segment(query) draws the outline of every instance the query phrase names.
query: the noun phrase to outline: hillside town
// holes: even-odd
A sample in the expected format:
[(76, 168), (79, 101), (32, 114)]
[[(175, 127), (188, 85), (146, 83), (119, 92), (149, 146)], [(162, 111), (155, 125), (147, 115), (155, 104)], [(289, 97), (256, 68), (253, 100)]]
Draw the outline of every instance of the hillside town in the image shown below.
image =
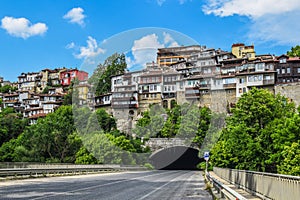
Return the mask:
[(111, 77), (111, 91), (105, 94), (95, 95), (92, 91), (92, 86), (88, 82), (88, 73), (77, 69), (58, 68), (54, 69), (44, 69), (39, 72), (30, 72), (19, 74), (17, 83), (11, 83), (0, 76), (0, 86), (10, 85), (18, 90), (0, 94), (2, 101), (2, 108), (12, 107), (24, 117), (30, 119), (30, 124), (35, 124), (38, 118), (44, 117), (49, 113), (53, 112), (61, 105), (70, 85), (75, 78), (79, 82), (73, 86), (77, 92), (80, 105), (87, 105), (92, 110), (103, 108), (117, 119), (118, 129), (130, 133), (136, 122), (145, 110), (149, 109), (149, 105), (158, 104), (169, 109), (178, 104), (182, 104), (186, 102), (195, 103), (200, 107), (208, 107), (214, 112), (230, 114), (231, 110), (236, 105), (237, 99), (254, 87), (267, 89), (275, 94), (282, 94), (297, 105), (300, 105), (300, 58), (284, 55), (273, 55), (269, 54), (257, 55), (253, 45), (247, 46), (242, 43), (233, 44), (230, 52), (198, 45), (164, 48), (157, 49), (157, 60), (146, 64), (144, 68), (138, 71), (128, 71)]

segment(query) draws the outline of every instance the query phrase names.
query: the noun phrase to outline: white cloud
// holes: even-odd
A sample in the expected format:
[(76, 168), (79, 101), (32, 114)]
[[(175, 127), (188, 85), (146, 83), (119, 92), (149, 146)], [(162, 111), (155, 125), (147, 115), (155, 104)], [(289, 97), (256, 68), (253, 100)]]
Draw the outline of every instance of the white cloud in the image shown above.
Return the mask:
[(75, 48), (75, 44), (76, 43), (72, 42), (68, 44), (67, 44), (65, 48), (67, 49), (71, 49)]
[(155, 34), (149, 34), (151, 35), (147, 35), (138, 40), (135, 40), (133, 46), (131, 50), (132, 51), (133, 59), (133, 61), (131, 58), (127, 58), (127, 63), (129, 68), (134, 65), (139, 65), (144, 66), (147, 62), (151, 62), (156, 60), (156, 56), (157, 48), (162, 48), (165, 46), (158, 41), (158, 36)]
[(289, 45), (293, 46), (300, 43), (300, 39), (299, 35), (300, 31), (300, 26), (299, 22), (300, 16), (300, 10), (291, 13), (287, 13), (282, 15), (269, 15), (254, 21), (250, 28), (248, 35), (249, 39), (253, 41), (261, 42), (270, 41), (274, 41), (275, 45), (277, 44), (282, 45)]
[(167, 33), (168, 32), (163, 32), (163, 35), (162, 42), (159, 41), (159, 39), (158, 35), (154, 34), (150, 34), (143, 37), (137, 40), (135, 40), (133, 45), (131, 49), (132, 57), (126, 57), (126, 61), (129, 69), (134, 66), (137, 65), (141, 66), (145, 66), (145, 64), (152, 61), (156, 62), (157, 50), (158, 48), (171, 47), (177, 47), (180, 45), (172, 38), (171, 34)]
[(164, 39), (164, 43), (166, 47), (179, 47), (179, 45), (172, 37), (169, 33), (163, 32)]
[[(156, 1), (159, 6), (163, 6), (161, 5), (166, 2), (166, 0), (156, 0)], [(181, 4), (181, 5), (187, 2), (188, 0), (178, 0), (179, 4)], [(190, 0), (191, 1), (193, 0)]]
[(248, 35), (249, 39), (260, 42), (267, 41), (274, 41), (279, 44), (287, 44), (292, 45), (300, 42), (299, 34), (300, 26), (298, 21), (299, 17), (300, 7), (300, 0), (254, 0), (250, 1), (246, 0), (208, 0), (206, 5), (204, 5), (202, 9), (204, 13), (208, 14), (212, 14), (216, 16), (223, 17), (232, 16), (234, 15), (247, 16), (251, 21), (249, 33)]
[(267, 14), (280, 14), (298, 10), (300, 9), (300, 0), (251, 0), (253, 1), (245, 0), (208, 0), (208, 3), (203, 7), (203, 11), (207, 14), (212, 14), (223, 17), (227, 16), (231, 16), (235, 14), (247, 16), (253, 18), (257, 18)]
[(105, 50), (99, 47), (97, 41), (93, 38), (90, 36), (89, 35), (87, 42), (87, 46), (84, 46), (80, 47), (80, 53), (75, 55), (76, 58), (80, 59), (84, 58), (85, 59), (91, 58), (103, 53), (105, 53)]
[(48, 30), (48, 26), (47, 28), (46, 24), (42, 23), (31, 24), (31, 23), (28, 19), (24, 18), (17, 18), (5, 16), (1, 21), (1, 28), (5, 29), (7, 32), (9, 34), (16, 37), (20, 37), (24, 39), (31, 37), (31, 36), (42, 35)]
[(82, 8), (78, 7), (79, 8), (74, 8), (69, 11), (68, 12), (68, 13), (63, 16), (63, 18), (69, 20), (70, 23), (75, 23), (81, 25), (79, 26), (83, 26), (85, 25), (84, 20), (85, 17), (87, 17), (83, 14), (84, 10)]

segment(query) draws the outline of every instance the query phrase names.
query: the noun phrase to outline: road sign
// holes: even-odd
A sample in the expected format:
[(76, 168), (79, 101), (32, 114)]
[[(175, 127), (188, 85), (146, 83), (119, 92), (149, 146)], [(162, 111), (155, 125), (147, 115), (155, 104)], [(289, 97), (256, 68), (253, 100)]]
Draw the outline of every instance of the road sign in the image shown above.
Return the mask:
[(204, 152), (204, 158), (207, 162), (209, 159), (209, 152)]

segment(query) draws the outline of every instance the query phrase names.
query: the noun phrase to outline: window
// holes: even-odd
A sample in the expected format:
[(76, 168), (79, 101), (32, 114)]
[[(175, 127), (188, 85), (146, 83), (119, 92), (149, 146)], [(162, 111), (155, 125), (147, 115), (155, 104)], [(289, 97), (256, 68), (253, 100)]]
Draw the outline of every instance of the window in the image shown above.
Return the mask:
[(298, 69), (297, 67), (297, 72), (300, 73), (300, 66)]
[(240, 84), (245, 83), (245, 78), (240, 78), (239, 81)]
[(287, 69), (287, 73), (290, 73), (290, 68), (288, 67)]
[(286, 58), (283, 58), (278, 61), (281, 63), (286, 63)]
[(204, 74), (208, 74), (211, 73), (211, 68), (204, 68), (203, 72)]
[(282, 74), (285, 74), (285, 69), (283, 68), (282, 70)]
[[(280, 74), (280, 69), (277, 69), (277, 74)], [(300, 71), (300, 69), (299, 71), (300, 67), (299, 69), (298, 67), (298, 74)]]
[(270, 75), (266, 75), (265, 78), (265, 80), (271, 80), (271, 76)]
[(180, 89), (183, 89), (184, 83), (182, 82), (180, 82)]
[(264, 68), (264, 63), (257, 63), (256, 66), (256, 70), (259, 71), (263, 70)]

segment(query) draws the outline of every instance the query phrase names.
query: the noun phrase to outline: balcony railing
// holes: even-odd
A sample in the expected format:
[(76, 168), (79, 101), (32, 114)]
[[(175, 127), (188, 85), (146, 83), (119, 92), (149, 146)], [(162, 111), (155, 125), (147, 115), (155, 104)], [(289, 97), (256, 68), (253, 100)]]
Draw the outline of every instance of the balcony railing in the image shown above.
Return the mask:
[(263, 84), (266, 85), (270, 85), (275, 84), (275, 80), (273, 79), (269, 80), (263, 80)]

